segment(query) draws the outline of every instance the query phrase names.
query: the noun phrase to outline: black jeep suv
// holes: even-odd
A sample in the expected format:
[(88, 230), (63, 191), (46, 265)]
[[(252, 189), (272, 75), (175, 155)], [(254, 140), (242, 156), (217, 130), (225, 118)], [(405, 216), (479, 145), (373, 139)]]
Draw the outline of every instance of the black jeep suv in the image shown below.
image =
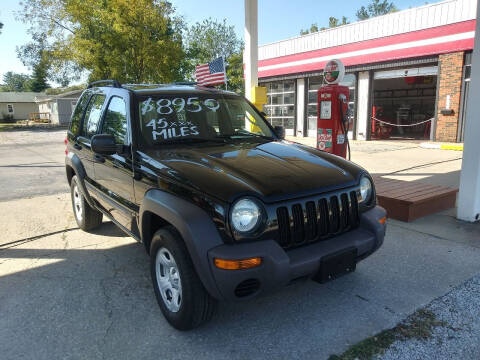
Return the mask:
[(283, 140), (283, 128), (271, 126), (259, 111), (241, 96), (210, 88), (177, 84), (167, 85), (121, 85), (116, 81), (109, 80), (90, 84), (79, 99), (73, 114), (66, 141), (66, 169), (75, 217), (79, 227), (87, 231), (100, 226), (104, 215), (133, 238), (143, 243), (150, 256), (151, 273), (155, 294), (162, 312), (170, 324), (181, 330), (191, 329), (211, 318), (217, 301), (248, 299), (281, 287), (301, 278), (312, 278), (321, 283), (355, 270), (356, 264), (382, 246), (385, 233), (385, 211), (377, 206), (373, 182), (366, 170), (342, 158), (299, 144)]

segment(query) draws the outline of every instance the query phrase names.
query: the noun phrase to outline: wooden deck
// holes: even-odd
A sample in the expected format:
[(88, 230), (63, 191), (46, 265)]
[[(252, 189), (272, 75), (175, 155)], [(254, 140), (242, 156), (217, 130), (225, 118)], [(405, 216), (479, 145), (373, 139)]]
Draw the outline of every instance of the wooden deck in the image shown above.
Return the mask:
[(377, 176), (374, 179), (378, 204), (386, 209), (388, 217), (407, 222), (412, 221), (421, 217), (448, 209), (455, 206), (457, 189), (413, 181), (394, 180)]

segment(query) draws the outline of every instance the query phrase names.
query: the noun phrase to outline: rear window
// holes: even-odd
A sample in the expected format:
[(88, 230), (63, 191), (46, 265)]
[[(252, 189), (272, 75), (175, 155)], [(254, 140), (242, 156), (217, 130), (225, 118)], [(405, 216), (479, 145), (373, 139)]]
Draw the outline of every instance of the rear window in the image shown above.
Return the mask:
[(89, 91), (85, 91), (81, 96), (76, 105), (71, 118), (70, 130), (73, 134), (77, 135), (79, 134), (81, 121), (86, 107), (91, 94), (91, 92)]

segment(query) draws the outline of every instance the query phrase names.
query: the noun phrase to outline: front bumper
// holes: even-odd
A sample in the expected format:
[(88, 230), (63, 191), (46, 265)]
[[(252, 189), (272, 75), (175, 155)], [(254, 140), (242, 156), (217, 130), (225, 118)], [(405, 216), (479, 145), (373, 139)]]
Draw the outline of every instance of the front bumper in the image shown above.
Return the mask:
[[(230, 245), (226, 244), (211, 249), (208, 253), (210, 269), (218, 290), (224, 300), (237, 300), (251, 298), (261, 294), (269, 292), (282, 287), (297, 279), (314, 276), (319, 270), (321, 259), (326, 256), (353, 247), (357, 249), (357, 262), (367, 257), (379, 248), (383, 243), (386, 227), (378, 221), (386, 215), (386, 211), (377, 205), (375, 208), (361, 214), (360, 226), (356, 229), (332, 238), (294, 249), (286, 251), (275, 240), (268, 240)], [(261, 265), (254, 268), (242, 270), (225, 270), (215, 267), (213, 258), (230, 259), (240, 259), (260, 256), (263, 260)]]

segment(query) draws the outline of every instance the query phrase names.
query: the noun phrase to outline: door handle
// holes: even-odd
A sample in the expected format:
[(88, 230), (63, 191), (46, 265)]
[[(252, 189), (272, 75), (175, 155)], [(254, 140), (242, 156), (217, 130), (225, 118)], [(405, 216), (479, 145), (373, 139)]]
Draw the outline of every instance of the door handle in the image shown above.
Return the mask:
[(105, 158), (101, 155), (97, 154), (94, 154), (94, 161), (97, 163), (103, 163), (105, 162)]
[(81, 150), (82, 149), (81, 145), (77, 144), (79, 143), (74, 143), (73, 147), (77, 150)]

